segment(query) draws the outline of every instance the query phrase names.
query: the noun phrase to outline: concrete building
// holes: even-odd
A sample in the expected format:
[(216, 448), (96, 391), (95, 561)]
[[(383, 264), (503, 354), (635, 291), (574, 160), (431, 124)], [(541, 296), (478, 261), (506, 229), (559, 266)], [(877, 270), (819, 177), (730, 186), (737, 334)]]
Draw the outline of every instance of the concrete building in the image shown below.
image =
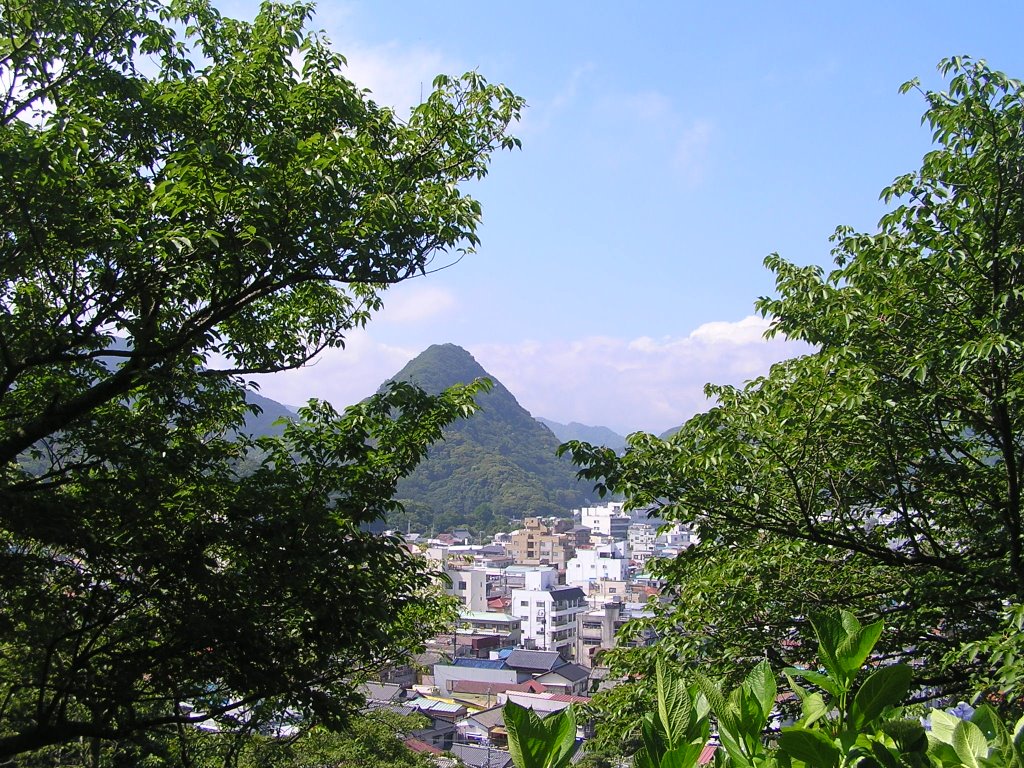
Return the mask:
[(522, 620), (524, 645), (532, 644), (537, 649), (557, 651), (567, 660), (575, 657), (578, 633), (578, 615), (585, 610), (585, 593), (578, 587), (561, 586), (556, 583), (554, 569), (539, 569), (526, 575), (525, 588), (512, 590), (510, 612)]
[(655, 552), (656, 541), (658, 536), (657, 527), (648, 523), (637, 523), (633, 522), (629, 527), (627, 531), (627, 538), (629, 545), (631, 556), (635, 558), (639, 555), (649, 557)]
[(581, 525), (590, 529), (592, 533), (601, 534), (616, 540), (626, 540), (631, 521), (630, 516), (623, 511), (623, 502), (609, 502), (602, 506), (584, 507), (578, 510)]
[[(577, 659), (578, 663), (590, 667), (594, 665), (595, 657), (598, 651), (615, 647), (619, 644), (618, 631), (628, 620), (654, 615), (641, 603), (609, 602), (598, 608), (587, 612), (581, 615)], [(646, 629), (633, 640), (629, 641), (629, 646), (648, 645), (654, 642), (655, 636), (652, 630)]]
[(629, 563), (616, 548), (605, 546), (598, 548), (578, 550), (573, 558), (568, 562), (566, 570), (566, 581), (568, 585), (580, 587), (589, 593), (591, 584), (596, 581), (605, 580), (623, 581), (628, 577)]
[(524, 528), (514, 532), (507, 546), (509, 553), (518, 565), (551, 565), (563, 570), (568, 560), (574, 555), (576, 536), (570, 534), (572, 522), (568, 520), (556, 520), (549, 525), (540, 518), (527, 516), (524, 521)]

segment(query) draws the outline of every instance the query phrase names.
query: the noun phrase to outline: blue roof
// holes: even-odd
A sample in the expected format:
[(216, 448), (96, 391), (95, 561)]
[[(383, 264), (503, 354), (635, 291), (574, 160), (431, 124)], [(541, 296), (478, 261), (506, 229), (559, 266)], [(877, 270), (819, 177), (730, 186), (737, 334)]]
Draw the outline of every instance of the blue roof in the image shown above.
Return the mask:
[(507, 658), (512, 652), (515, 648), (503, 648), (498, 651), (498, 657), (503, 660)]
[(499, 659), (484, 659), (460, 657), (453, 662), (453, 666), (464, 667), (490, 669), (501, 669), (505, 668), (505, 664), (503, 660)]

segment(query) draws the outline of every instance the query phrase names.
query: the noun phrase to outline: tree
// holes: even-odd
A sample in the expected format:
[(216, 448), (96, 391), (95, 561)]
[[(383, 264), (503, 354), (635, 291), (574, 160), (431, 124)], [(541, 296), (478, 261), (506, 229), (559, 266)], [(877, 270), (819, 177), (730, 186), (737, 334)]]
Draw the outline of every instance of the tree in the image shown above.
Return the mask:
[(953, 57), (938, 67), (950, 79), (947, 93), (924, 92), (935, 143), (917, 172), (898, 177), (882, 194), (894, 206), (871, 235), (840, 227), (834, 237), (834, 270), (793, 266), (774, 254), (765, 263), (775, 273), (778, 297), (759, 299), (758, 308), (773, 321), (769, 333), (810, 342), (816, 352), (775, 365), (769, 374), (740, 388), (708, 386), (718, 405), (692, 419), (669, 440), (634, 434), (624, 457), (577, 442), (564, 447), (600, 487), (625, 492), (632, 507), (656, 506), (660, 518), (697, 523), (702, 543), (662, 569), (676, 600), (656, 622), (684, 657), (728, 670), (769, 653), (797, 662), (808, 652), (810, 636), (805, 616), (835, 606), (885, 618), (888, 629), (875, 652), (917, 662), (917, 681), (927, 695), (962, 692), (978, 670), (956, 651), (963, 642), (987, 637), (998, 624), (1001, 604), (1024, 598), (1021, 482), (1024, 465), (1024, 304), (1024, 91), (1019, 83), (977, 61)]
[(287, 715), (338, 726), (352, 708), (354, 686), (376, 666), (414, 649), (448, 615), (431, 594), (431, 571), (394, 539), (370, 536), (365, 527), (393, 509), (394, 484), (416, 464), (447, 422), (472, 413), (480, 383), (432, 397), (403, 384), (341, 414), (325, 403), (311, 403), (279, 439), (245, 437), (245, 375), (298, 367), (366, 322), (387, 285), (431, 271), (433, 258), (471, 250), (482, 210), (459, 186), (485, 174), (491, 152), (519, 144), (507, 132), (523, 101), (475, 73), (436, 80), (434, 91), (403, 121), (344, 78), (344, 61), (321, 36), (304, 31), (312, 6), (265, 4), (253, 23), (224, 18), (204, 0), (0, 0), (0, 212), (0, 601), (0, 757), (80, 739), (130, 739), (210, 718), (239, 731)]

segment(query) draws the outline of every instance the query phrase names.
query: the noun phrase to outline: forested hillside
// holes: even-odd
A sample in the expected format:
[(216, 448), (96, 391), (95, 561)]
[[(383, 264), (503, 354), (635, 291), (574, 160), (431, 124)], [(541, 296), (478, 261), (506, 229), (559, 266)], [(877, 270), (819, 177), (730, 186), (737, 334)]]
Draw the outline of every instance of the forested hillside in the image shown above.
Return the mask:
[(410, 476), (399, 482), (398, 497), (406, 507), (405, 515), (390, 521), (398, 526), (429, 531), (460, 525), (489, 530), (507, 526), (509, 520), (532, 514), (568, 516), (572, 509), (590, 501), (589, 485), (576, 481), (573, 464), (555, 455), (560, 439), (523, 409), (506, 387), (487, 373), (467, 351), (453, 344), (433, 345), (403, 367), (393, 380), (413, 382), (434, 394), (449, 386), (487, 376), (494, 384), (492, 391), (477, 397), (482, 410), (469, 419), (460, 421), (445, 430), (445, 439), (432, 447), (427, 458)]

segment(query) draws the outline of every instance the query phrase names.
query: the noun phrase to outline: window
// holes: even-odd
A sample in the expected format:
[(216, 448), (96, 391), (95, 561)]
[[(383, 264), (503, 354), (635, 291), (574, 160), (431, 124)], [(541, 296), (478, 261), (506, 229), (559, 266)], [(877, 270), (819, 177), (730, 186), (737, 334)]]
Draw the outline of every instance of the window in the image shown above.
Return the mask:
[(521, 600), (520, 602), (520, 606), (523, 607), (528, 607), (529, 603), (528, 600)]
[(461, 590), (465, 590), (466, 588), (466, 582), (464, 581), (459, 581), (458, 584), (458, 589)]

